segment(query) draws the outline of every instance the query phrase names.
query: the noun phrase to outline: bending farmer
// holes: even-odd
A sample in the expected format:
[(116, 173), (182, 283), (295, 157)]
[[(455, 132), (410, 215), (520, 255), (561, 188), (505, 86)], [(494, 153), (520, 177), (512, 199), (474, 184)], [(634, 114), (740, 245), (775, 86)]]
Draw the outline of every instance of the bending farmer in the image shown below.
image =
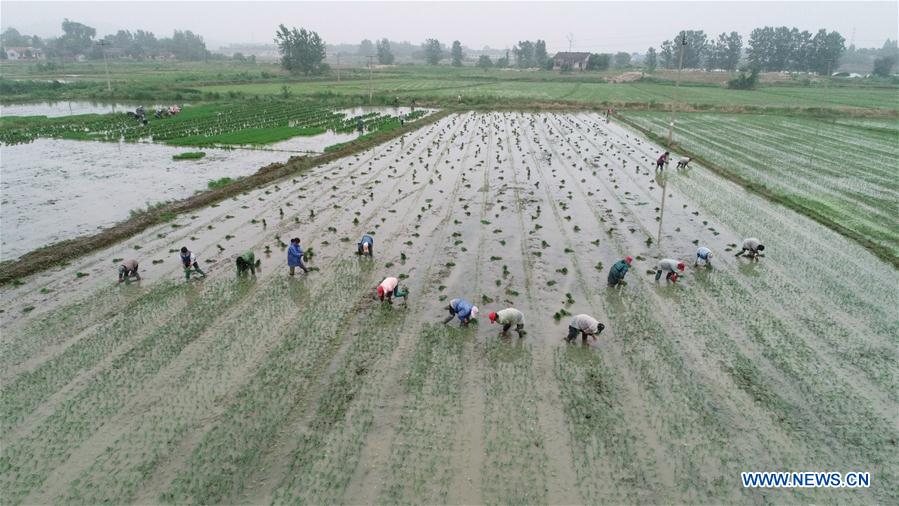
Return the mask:
[(524, 328), (524, 323), (523, 312), (511, 307), (500, 311), (488, 313), (491, 323), (498, 323), (502, 325), (502, 335), (506, 335), (511, 326), (515, 325), (519, 338), (524, 337), (525, 333)]
[(662, 273), (666, 271), (666, 281), (676, 282), (678, 278), (677, 270), (683, 272), (685, 269), (685, 263), (672, 259), (662, 259), (658, 264), (655, 279), (657, 282), (660, 278)]
[(140, 276), (138, 272), (138, 262), (133, 259), (122, 262), (118, 269), (118, 282), (120, 283), (133, 277), (135, 280), (140, 281)]
[(198, 263), (197, 256), (186, 247), (181, 247), (180, 258), (182, 263), (186, 280), (190, 280), (191, 268), (193, 268), (195, 272), (205, 278), (206, 274), (201, 269)]
[(745, 253), (748, 253), (749, 258), (754, 260), (758, 260), (759, 253), (765, 250), (765, 246), (761, 244), (757, 238), (746, 238), (743, 243), (741, 251), (734, 256), (739, 257)]
[(248, 251), (236, 258), (237, 275), (244, 275), (248, 270), (255, 277), (256, 262), (254, 254), (252, 251)]
[(377, 286), (377, 295), (381, 302), (387, 301), (388, 303), (392, 304), (392, 297), (402, 297), (405, 302), (409, 292), (406, 287), (400, 288), (398, 278), (394, 277), (387, 277)]
[(465, 299), (458, 298), (456, 299), (452, 299), (446, 308), (449, 313), (449, 317), (445, 319), (443, 323), (447, 324), (455, 317), (459, 319), (461, 325), (468, 325), (471, 320), (476, 319), (479, 309)]
[(369, 235), (363, 235), (361, 241), (357, 243), (357, 253), (360, 255), (365, 255), (372, 256), (373, 252), (373, 238)]
[(592, 317), (586, 314), (578, 314), (573, 317), (570, 323), (566, 341), (570, 343), (577, 337), (578, 333), (581, 334), (583, 341), (586, 341), (588, 336), (593, 337), (595, 341), (597, 336), (604, 330), (605, 326)]
[(611, 287), (616, 287), (620, 285), (625, 285), (624, 278), (629, 269), (633, 259), (630, 255), (616, 262), (611, 268), (608, 277), (608, 285)]
[(712, 253), (710, 249), (703, 246), (699, 247), (696, 253), (696, 258), (694, 262), (694, 266), (697, 266), (701, 262), (705, 264), (706, 266), (710, 266), (710, 261), (712, 257)]
[(659, 171), (663, 170), (666, 165), (668, 164), (670, 155), (668, 150), (657, 159), (656, 166), (656, 170)]

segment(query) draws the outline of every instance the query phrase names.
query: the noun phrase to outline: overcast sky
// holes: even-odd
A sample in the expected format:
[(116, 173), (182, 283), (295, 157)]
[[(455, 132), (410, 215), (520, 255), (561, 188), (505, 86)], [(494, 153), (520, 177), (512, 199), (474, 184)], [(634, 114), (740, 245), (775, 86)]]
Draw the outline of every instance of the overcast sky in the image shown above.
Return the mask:
[(203, 36), (211, 49), (232, 42), (270, 42), (279, 23), (315, 30), (329, 43), (357, 43), (364, 38), (381, 38), (418, 43), (431, 36), (447, 44), (457, 38), (470, 48), (508, 48), (519, 40), (545, 38), (550, 52), (569, 49), (569, 34), (573, 35), (572, 49), (584, 51), (643, 51), (651, 45), (656, 46), (682, 29), (700, 29), (709, 34), (735, 30), (746, 36), (755, 26), (786, 25), (814, 31), (821, 27), (837, 31), (860, 47), (880, 47), (886, 38), (896, 39), (899, 22), (899, 2), (741, 2), (727, 1), (705, 2), (423, 2), (75, 2), (0, 1), (0, 28), (14, 27), (23, 33), (50, 37), (59, 34), (61, 20), (68, 18), (95, 27), (101, 36), (121, 28), (150, 30), (158, 35), (170, 35), (173, 29), (189, 29)]

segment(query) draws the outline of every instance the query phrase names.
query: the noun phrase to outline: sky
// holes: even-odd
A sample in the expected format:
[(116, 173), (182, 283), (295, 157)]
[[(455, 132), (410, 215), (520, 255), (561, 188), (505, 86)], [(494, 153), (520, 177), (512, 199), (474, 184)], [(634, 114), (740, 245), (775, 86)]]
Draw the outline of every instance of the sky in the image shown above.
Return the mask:
[(803, 1), (797, 2), (760, 1), (568, 2), (262, 2), (230, 1), (156, 2), (0, 1), (0, 29), (14, 27), (25, 35), (58, 36), (63, 17), (97, 28), (99, 37), (120, 29), (142, 29), (169, 36), (174, 29), (190, 30), (203, 36), (211, 49), (230, 43), (270, 43), (279, 23), (316, 30), (327, 43), (357, 43), (363, 39), (383, 38), (420, 43), (427, 38), (436, 38), (447, 45), (458, 38), (467, 48), (509, 48), (520, 40), (545, 39), (550, 52), (565, 50), (601, 52), (641, 52), (675, 36), (681, 29), (700, 29), (711, 35), (736, 30), (746, 37), (755, 26), (793, 26), (813, 32), (820, 28), (838, 31), (858, 47), (880, 47), (888, 37), (896, 41), (899, 22), (899, 2), (844, 1), (840, 2)]

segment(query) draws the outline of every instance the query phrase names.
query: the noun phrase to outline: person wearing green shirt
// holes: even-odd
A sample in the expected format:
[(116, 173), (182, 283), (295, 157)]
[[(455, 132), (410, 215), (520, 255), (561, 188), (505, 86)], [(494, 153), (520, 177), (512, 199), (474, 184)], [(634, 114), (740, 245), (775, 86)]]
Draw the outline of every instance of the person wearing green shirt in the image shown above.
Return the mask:
[(253, 251), (249, 251), (237, 257), (236, 262), (237, 274), (242, 275), (249, 271), (255, 277), (256, 260)]
[(611, 267), (608, 277), (608, 285), (611, 287), (616, 287), (625, 284), (624, 278), (629, 269), (633, 259), (631, 256), (627, 256), (626, 258), (618, 261)]

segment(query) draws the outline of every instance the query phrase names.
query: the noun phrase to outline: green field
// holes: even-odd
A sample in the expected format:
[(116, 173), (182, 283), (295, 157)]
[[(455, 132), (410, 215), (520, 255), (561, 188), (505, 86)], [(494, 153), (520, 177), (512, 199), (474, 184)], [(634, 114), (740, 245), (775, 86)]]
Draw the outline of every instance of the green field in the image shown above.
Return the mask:
[[(896, 177), (899, 155), (899, 125), (894, 121), (855, 119), (821, 119), (773, 115), (692, 113), (678, 115), (675, 131), (675, 141), (689, 151), (772, 191), (783, 198), (832, 220), (887, 248), (894, 257), (899, 257), (899, 182)], [(666, 135), (670, 115), (663, 113), (635, 113), (627, 113), (627, 118), (661, 136)]]
[[(630, 72), (626, 82), (615, 83), (623, 74), (616, 71), (566, 73), (509, 69), (491, 69), (487, 71), (471, 67), (404, 65), (374, 69), (371, 82), (366, 68), (341, 68), (339, 80), (335, 70), (323, 76), (292, 76), (273, 63), (243, 64), (227, 62), (193, 63), (161, 62), (115, 62), (110, 67), (111, 93), (106, 90), (106, 76), (102, 63), (90, 62), (69, 64), (52, 71), (41, 71), (33, 64), (1, 63), (3, 101), (22, 101), (44, 99), (123, 99), (140, 100), (165, 99), (198, 101), (261, 95), (284, 95), (285, 89), (293, 95), (337, 96), (367, 99), (370, 87), (379, 103), (388, 103), (398, 96), (404, 101), (415, 99), (448, 105), (457, 103), (460, 95), (466, 104), (489, 105), (493, 103), (527, 106), (540, 102), (562, 102), (585, 105), (616, 104), (620, 106), (663, 106), (675, 101), (697, 108), (859, 108), (899, 111), (899, 86), (886, 80), (855, 81), (773, 73), (764, 75), (758, 89), (753, 91), (727, 90), (724, 85), (731, 74), (693, 71), (683, 72), (680, 89), (674, 87), (675, 73), (668, 71), (645, 74)], [(66, 85), (50, 83), (54, 79), (66, 80)], [(31, 85), (12, 80), (35, 80)]]
[[(307, 100), (286, 100), (267, 97), (263, 99), (210, 103), (186, 108), (176, 116), (155, 118), (151, 109), (146, 111), (146, 124), (123, 113), (46, 118), (41, 116), (0, 118), (0, 143), (11, 144), (26, 142), (42, 137), (81, 140), (120, 141), (137, 142), (147, 139), (177, 146), (253, 145), (269, 144), (299, 136), (312, 136), (329, 131), (348, 133), (356, 130), (358, 121), (362, 122), (367, 133), (400, 126), (400, 116), (371, 112), (351, 117), (346, 114)], [(405, 120), (413, 120), (425, 113), (419, 110), (402, 115)]]
[[(899, 93), (893, 88), (831, 89), (820, 87), (765, 86), (753, 91), (738, 91), (712, 85), (684, 85), (677, 90), (670, 84), (645, 82), (629, 83), (515, 81), (494, 81), (462, 79), (456, 80), (404, 79), (387, 78), (374, 80), (372, 86), (374, 93), (388, 96), (399, 95), (403, 100), (415, 99), (455, 100), (460, 94), (464, 102), (487, 103), (491, 101), (560, 101), (590, 104), (668, 104), (675, 100), (696, 107), (739, 107), (743, 106), (784, 108), (791, 107), (819, 108), (840, 107), (899, 109)], [(370, 83), (365, 80), (345, 80), (341, 82), (302, 82), (286, 84), (292, 93), (298, 95), (312, 95), (326, 93), (346, 95), (363, 95), (368, 93)], [(237, 92), (249, 95), (274, 95), (282, 93), (282, 83), (260, 83), (205, 86), (197, 89), (203, 92), (228, 93)]]

